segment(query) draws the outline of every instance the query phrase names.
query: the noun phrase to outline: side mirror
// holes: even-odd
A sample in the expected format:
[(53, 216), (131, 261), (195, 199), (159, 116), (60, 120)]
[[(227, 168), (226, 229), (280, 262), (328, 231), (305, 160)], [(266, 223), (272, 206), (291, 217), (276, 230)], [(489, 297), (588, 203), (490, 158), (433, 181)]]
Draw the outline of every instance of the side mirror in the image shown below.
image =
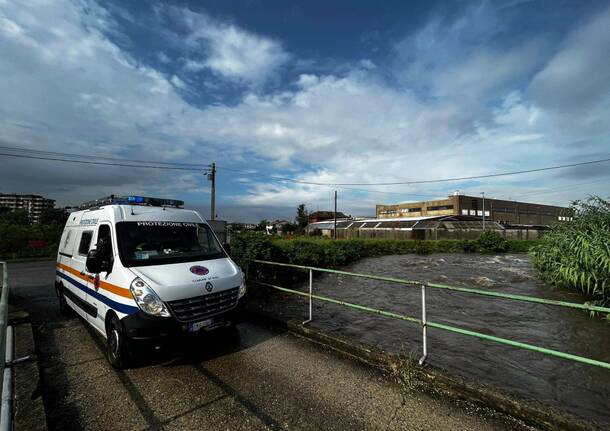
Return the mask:
[(230, 254), (231, 252), (231, 248), (229, 244), (224, 242), (223, 247), (227, 254)]
[(97, 249), (93, 249), (88, 252), (86, 263), (86, 267), (87, 271), (91, 273), (98, 274), (103, 271), (102, 264), (102, 257)]

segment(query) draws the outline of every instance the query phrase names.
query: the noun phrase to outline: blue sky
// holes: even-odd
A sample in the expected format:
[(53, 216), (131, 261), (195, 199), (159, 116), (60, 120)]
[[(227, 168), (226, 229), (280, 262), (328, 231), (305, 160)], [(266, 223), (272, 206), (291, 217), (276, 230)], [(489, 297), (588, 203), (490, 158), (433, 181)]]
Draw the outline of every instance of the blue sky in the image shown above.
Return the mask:
[[(218, 165), (218, 216), (231, 220), (256, 221), (262, 218), (292, 217), (297, 204), (304, 201), (311, 210), (331, 208), (334, 188), (276, 181), (265, 177), (269, 175), (316, 182), (367, 183), (467, 176), (556, 165), (610, 157), (610, 8), (605, 1), (566, 1), (278, 2), (244, 1), (175, 2), (13, 1), (0, 0), (0, 145), (110, 157)], [(202, 173), (72, 164), (0, 157), (0, 192), (40, 193), (67, 205), (114, 193), (135, 193), (184, 199), (190, 207), (206, 209), (210, 188)], [(445, 196), (458, 189), (469, 193), (562, 205), (592, 193), (609, 196), (607, 164), (476, 181), (403, 186), (339, 187), (340, 209), (354, 215), (373, 215), (375, 204)]]

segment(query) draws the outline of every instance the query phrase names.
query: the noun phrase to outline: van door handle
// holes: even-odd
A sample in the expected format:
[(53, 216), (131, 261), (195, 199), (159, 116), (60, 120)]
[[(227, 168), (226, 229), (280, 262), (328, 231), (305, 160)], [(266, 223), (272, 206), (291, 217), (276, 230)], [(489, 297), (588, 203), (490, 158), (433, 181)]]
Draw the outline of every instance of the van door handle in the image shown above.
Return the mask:
[(87, 277), (91, 280), (95, 279), (93, 278), (95, 277), (91, 275), (87, 275)]

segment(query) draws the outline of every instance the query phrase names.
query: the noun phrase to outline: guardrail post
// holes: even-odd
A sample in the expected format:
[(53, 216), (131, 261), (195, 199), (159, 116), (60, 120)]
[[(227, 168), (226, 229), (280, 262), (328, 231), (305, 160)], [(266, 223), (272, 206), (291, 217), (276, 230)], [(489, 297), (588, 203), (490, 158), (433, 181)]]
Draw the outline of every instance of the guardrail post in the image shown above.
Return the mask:
[[(3, 372), (2, 393), (1, 400), (0, 423), (0, 431), (8, 431), (13, 429), (13, 371), (10, 366), (5, 366)], [(6, 362), (9, 364), (13, 362), (13, 328), (9, 325), (6, 329), (6, 341), (4, 347), (6, 352), (5, 357)]]
[(310, 268), (309, 271), (309, 318), (301, 324), (303, 324), (304, 325), (312, 321), (312, 304), (313, 276), (313, 272)]
[[(8, 307), (8, 300), (10, 285), (9, 287), (8, 274), (8, 267), (6, 262), (0, 262), (0, 266), (2, 267), (2, 290), (0, 298), (0, 368), (4, 380), (6, 365), (6, 355), (7, 329)], [(0, 400), (3, 400), (7, 395), (4, 390), (5, 382), (0, 385)], [(4, 408), (0, 416), (5, 414)], [(12, 372), (9, 367), (8, 371)], [(10, 341), (12, 342), (12, 337)]]
[(422, 316), (421, 323), (422, 327), (423, 347), (423, 354), (419, 361), (419, 365), (423, 365), (427, 357), (427, 329), (426, 306), (426, 284), (422, 282), (421, 287), (422, 309)]

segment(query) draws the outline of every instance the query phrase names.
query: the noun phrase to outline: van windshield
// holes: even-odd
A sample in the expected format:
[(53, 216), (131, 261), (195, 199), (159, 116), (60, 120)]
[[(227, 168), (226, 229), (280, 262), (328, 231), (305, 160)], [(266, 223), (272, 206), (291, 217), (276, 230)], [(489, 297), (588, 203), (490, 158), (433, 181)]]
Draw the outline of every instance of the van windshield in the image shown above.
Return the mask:
[(159, 221), (139, 221), (137, 222), (120, 222), (116, 224), (119, 253), (123, 265), (127, 267), (157, 265), (215, 259), (227, 257), (208, 225), (195, 223)]

